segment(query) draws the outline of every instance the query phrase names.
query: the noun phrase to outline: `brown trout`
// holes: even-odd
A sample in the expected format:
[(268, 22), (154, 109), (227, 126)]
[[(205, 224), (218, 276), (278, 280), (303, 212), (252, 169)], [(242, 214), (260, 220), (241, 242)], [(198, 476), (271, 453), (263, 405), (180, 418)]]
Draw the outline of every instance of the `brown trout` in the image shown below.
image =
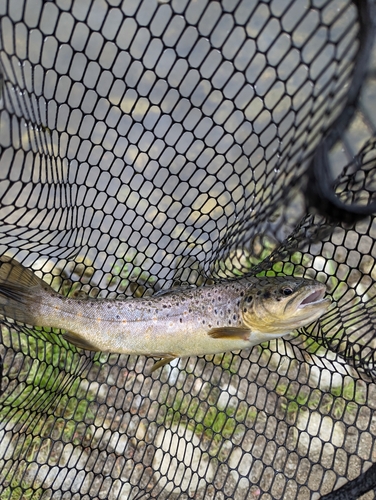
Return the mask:
[(171, 290), (149, 297), (124, 300), (104, 299), (65, 298), (32, 272), (13, 259), (3, 255), (0, 259), (0, 315), (33, 326), (58, 328), (64, 330), (63, 337), (79, 348), (96, 351), (153, 356), (162, 359), (153, 366), (152, 372), (175, 358), (212, 354), (249, 348), (257, 344), (280, 337), (317, 320), (328, 308), (331, 299), (324, 298), (326, 286), (313, 280), (288, 277), (251, 277), (195, 288), (190, 287)]

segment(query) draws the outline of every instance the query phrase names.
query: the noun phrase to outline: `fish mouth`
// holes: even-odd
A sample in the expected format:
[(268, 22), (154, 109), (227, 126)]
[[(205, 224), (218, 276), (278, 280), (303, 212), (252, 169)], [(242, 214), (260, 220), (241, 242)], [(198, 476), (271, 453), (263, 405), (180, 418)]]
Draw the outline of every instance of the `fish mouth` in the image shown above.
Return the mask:
[(307, 317), (310, 315), (315, 316), (319, 313), (322, 315), (331, 303), (331, 299), (327, 297), (324, 298), (326, 291), (326, 286), (322, 284), (316, 283), (299, 290), (296, 295), (286, 304), (284, 312), (288, 315), (289, 314)]
[(326, 289), (319, 289), (317, 290), (308, 292), (308, 295), (302, 300), (301, 301), (298, 306), (299, 309), (303, 308), (307, 306), (313, 306), (311, 305), (321, 304), (329, 300), (327, 299), (324, 300), (325, 290)]
[[(302, 291), (299, 297), (291, 306), (291, 314), (296, 319), (296, 328), (300, 327), (313, 322), (320, 318), (328, 308), (331, 303), (331, 299), (327, 297), (324, 298), (326, 291), (325, 285), (317, 285), (319, 286), (310, 287), (308, 290)], [(296, 312), (292, 312), (294, 308)]]

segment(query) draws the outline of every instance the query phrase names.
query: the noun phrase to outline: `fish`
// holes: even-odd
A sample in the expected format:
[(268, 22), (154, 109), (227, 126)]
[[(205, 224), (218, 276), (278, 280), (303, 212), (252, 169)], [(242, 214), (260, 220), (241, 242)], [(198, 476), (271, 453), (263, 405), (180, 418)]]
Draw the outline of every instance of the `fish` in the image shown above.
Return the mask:
[(176, 358), (214, 354), (251, 348), (252, 346), (278, 338), (317, 320), (325, 313), (331, 302), (330, 298), (325, 297), (326, 285), (314, 280), (285, 276), (267, 277), (243, 277), (239, 279), (223, 281), (208, 286), (174, 288), (152, 296), (122, 300), (100, 298), (64, 297), (30, 270), (11, 257), (4, 255), (0, 257), (0, 315), (7, 319), (33, 326), (56, 328), (62, 330), (63, 338), (78, 348), (93, 351), (150, 356), (159, 359), (150, 371), (155, 371)]

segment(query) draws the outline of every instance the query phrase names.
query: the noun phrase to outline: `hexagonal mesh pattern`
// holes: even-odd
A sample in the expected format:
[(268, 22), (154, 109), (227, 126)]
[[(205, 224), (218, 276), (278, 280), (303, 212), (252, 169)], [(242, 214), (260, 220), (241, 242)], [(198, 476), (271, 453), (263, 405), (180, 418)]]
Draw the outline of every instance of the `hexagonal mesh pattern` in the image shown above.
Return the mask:
[[(64, 296), (118, 299), (140, 297), (181, 284), (202, 285), (247, 274), (303, 276), (325, 282), (333, 303), (321, 320), (284, 338), (246, 351), (180, 359), (148, 376), (151, 357), (86, 352), (63, 340), (61, 332), (48, 326), (33, 328), (4, 319), (1, 323), (2, 392), (0, 398), (0, 493), (2, 499), (219, 499), (317, 499), (357, 476), (374, 462), (376, 435), (373, 414), (375, 403), (375, 222), (372, 215), (333, 221), (324, 197), (314, 212), (305, 206), (311, 195), (316, 150), (325, 138), (339, 130), (328, 159), (333, 175), (333, 194), (347, 206), (372, 207), (375, 202), (374, 66), (372, 57), (365, 77), (364, 38), (372, 19), (365, 3), (347, 0), (201, 0), (0, 0), (0, 60), (3, 77), (0, 131), (0, 255), (13, 256)], [(355, 84), (365, 81), (355, 112)]]

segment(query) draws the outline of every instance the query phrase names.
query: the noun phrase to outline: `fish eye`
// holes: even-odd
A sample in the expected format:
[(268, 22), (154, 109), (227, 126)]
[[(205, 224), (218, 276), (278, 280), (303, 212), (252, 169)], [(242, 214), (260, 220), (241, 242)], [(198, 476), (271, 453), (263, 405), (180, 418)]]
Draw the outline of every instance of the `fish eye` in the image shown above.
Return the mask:
[(285, 287), (281, 289), (281, 291), (284, 296), (288, 296), (292, 294), (293, 293), (293, 289), (289, 287)]

